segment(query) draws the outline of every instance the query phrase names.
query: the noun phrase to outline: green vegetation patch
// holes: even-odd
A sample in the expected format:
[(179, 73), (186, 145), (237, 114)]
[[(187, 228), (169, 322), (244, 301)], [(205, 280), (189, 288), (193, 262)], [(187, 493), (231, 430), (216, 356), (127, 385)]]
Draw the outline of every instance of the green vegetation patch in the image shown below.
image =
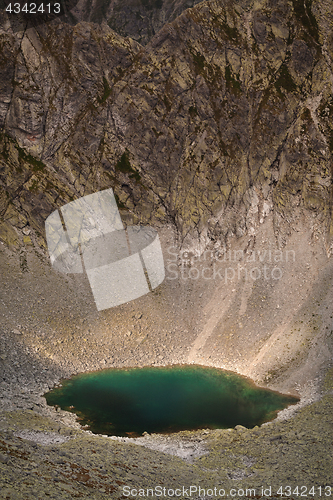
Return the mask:
[(205, 67), (205, 57), (201, 54), (197, 52), (196, 53), (192, 53), (193, 60), (196, 72), (199, 73), (203, 72), (203, 71)]
[(311, 9), (312, 5), (312, 0), (293, 0), (293, 7), (295, 14), (297, 18), (302, 24), (307, 31), (318, 44), (319, 42), (319, 32), (317, 20), (313, 14)]
[(274, 84), (275, 88), (276, 88), (277, 92), (281, 99), (284, 99), (284, 94), (283, 90), (289, 92), (294, 92), (297, 90), (297, 86), (289, 72), (287, 65), (284, 62), (281, 66), (278, 78), (277, 79)]
[(128, 210), (125, 204), (120, 200), (118, 195), (115, 192), (114, 194), (118, 208), (122, 210)]
[(220, 150), (224, 157), (225, 156), (229, 156), (228, 151), (227, 145), (225, 143), (221, 138), (219, 143), (220, 147)]
[(35, 191), (34, 192), (38, 191), (39, 183), (37, 179), (33, 179), (32, 183), (29, 187), (30, 192), (31, 191)]
[(230, 27), (227, 23), (226, 21), (225, 21), (221, 23), (221, 26), (223, 30), (229, 39), (234, 41), (238, 43), (239, 35), (238, 31), (236, 27)]
[(166, 95), (164, 95), (163, 100), (165, 106), (168, 112), (171, 110), (171, 106), (172, 107), (170, 102)]
[(0, 139), (4, 140), (2, 154), (3, 157), (7, 162), (9, 159), (8, 142), (12, 144), (18, 152), (18, 156), (21, 161), (31, 164), (33, 172), (45, 171), (46, 166), (43, 162), (37, 159), (18, 145), (17, 141), (12, 138), (6, 134), (2, 134)]
[(34, 172), (43, 171), (45, 170), (45, 164), (41, 161), (33, 157), (31, 154), (27, 153), (21, 148), (17, 145), (17, 147), (19, 154), (19, 158), (27, 162), (33, 167), (32, 169)]
[(134, 179), (138, 182), (140, 181), (141, 177), (139, 173), (133, 169), (130, 163), (128, 155), (128, 151), (125, 151), (122, 155), (120, 159), (117, 163), (115, 167), (116, 170), (125, 174), (130, 174), (129, 177)]
[(194, 106), (190, 106), (189, 109), (189, 114), (192, 119), (199, 114), (198, 113), (197, 108)]
[(312, 124), (312, 119), (310, 111), (307, 107), (302, 113), (301, 116), (303, 123), (301, 127), (301, 133), (304, 134), (308, 132), (308, 126), (311, 122)]
[(105, 102), (108, 98), (110, 96), (111, 92), (112, 91), (106, 78), (103, 75), (103, 94), (101, 98), (98, 97), (97, 100), (100, 104)]
[(228, 90), (236, 95), (238, 94), (238, 95), (242, 92), (241, 85), (239, 78), (239, 74), (237, 74), (235, 79), (230, 66), (228, 63), (225, 68), (225, 77), (226, 85)]

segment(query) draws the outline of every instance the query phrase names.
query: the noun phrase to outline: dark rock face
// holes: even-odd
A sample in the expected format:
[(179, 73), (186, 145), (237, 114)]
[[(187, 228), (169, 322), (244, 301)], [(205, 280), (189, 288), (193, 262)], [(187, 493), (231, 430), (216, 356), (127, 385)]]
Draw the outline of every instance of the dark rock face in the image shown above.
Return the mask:
[(283, 243), (295, 220), (302, 213), (314, 217), (313, 232), (325, 234), (328, 252), (333, 228), (331, 223), (333, 128), (332, 63), (333, 55), (331, 33), (333, 15), (331, 2), (309, 3), (274, 1), (253, 7), (245, 1), (234, 3), (211, 0), (188, 10), (157, 33), (145, 48), (129, 38), (124, 39), (107, 27), (81, 23), (73, 27), (58, 22), (14, 35), (3, 29), (0, 35), (1, 53), (0, 103), (1, 143), (0, 147), (1, 217), (0, 236), (5, 243), (16, 246), (30, 238), (42, 245), (45, 219), (55, 208), (75, 198), (109, 187), (114, 189), (124, 221), (129, 223), (174, 224), (182, 241), (194, 237), (203, 245), (225, 246), (231, 236), (255, 237), (256, 227), (273, 211), (276, 238)]
[(72, 21), (87, 21), (97, 23), (107, 22), (108, 26), (122, 36), (128, 36), (145, 46), (150, 40), (165, 24), (173, 21), (185, 10), (199, 3), (200, 0), (130, 0), (126, 2), (117, 0), (99, 0), (92, 2), (89, 0), (81, 0), (78, 4), (76, 9), (72, 11)]

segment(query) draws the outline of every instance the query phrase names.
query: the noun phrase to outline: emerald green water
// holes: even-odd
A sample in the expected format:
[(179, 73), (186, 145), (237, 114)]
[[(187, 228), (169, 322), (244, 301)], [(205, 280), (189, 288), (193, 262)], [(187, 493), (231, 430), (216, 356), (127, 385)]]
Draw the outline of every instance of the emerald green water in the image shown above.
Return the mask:
[(45, 395), (48, 405), (55, 405), (77, 414), (82, 425), (88, 425), (90, 430), (95, 433), (123, 436), (138, 436), (144, 432), (153, 433), (173, 432), (203, 428), (229, 428), (239, 424), (249, 428), (274, 418), (277, 411), (297, 402), (297, 398), (257, 387), (249, 379), (219, 369), (196, 366), (173, 366), (171, 367), (152, 367), (128, 369), (111, 369), (77, 375), (62, 382), (62, 386), (53, 389)]

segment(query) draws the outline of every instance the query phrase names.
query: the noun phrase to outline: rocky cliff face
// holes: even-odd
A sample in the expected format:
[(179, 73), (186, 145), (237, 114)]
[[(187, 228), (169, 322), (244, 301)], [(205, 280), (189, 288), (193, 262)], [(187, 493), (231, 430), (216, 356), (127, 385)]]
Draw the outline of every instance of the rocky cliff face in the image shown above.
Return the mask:
[(150, 40), (165, 24), (173, 21), (186, 9), (190, 8), (199, 3), (199, 0), (133, 0), (125, 2), (117, 0), (103, 1), (105, 0), (97, 0), (93, 2), (89, 0), (81, 0), (71, 12), (71, 22), (87, 21), (100, 24), (104, 22), (111, 28), (119, 34), (123, 36), (128, 36), (145, 46)]
[(181, 241), (202, 248), (209, 244), (223, 248), (233, 236), (255, 236), (258, 226), (270, 212), (273, 217), (276, 237), (281, 245), (302, 213), (310, 217), (314, 234), (324, 234), (328, 252), (333, 229), (332, 222), (333, 68), (332, 6), (329, 2), (243, 2), (204, 2), (186, 11), (170, 24), (165, 25), (144, 48), (130, 38), (123, 38), (107, 27), (81, 23), (74, 27), (56, 22), (13, 35), (3, 17), (1, 36), (1, 89), (0, 93), (1, 161), (0, 236), (6, 244), (18, 247), (28, 240), (43, 246), (44, 220), (57, 207), (75, 198), (109, 187), (114, 188), (125, 222), (174, 226)]

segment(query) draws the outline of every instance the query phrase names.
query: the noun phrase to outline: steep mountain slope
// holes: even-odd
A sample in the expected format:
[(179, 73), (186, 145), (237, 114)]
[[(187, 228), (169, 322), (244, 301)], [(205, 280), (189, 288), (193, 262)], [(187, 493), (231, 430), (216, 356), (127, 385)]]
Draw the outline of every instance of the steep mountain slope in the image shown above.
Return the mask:
[(205, 245), (211, 241), (223, 247), (230, 236), (255, 233), (255, 225), (272, 211), (276, 237), (283, 241), (297, 215), (302, 211), (317, 216), (313, 229), (326, 235), (328, 251), (331, 237), (332, 95), (332, 10), (328, 1), (311, 5), (294, 0), (293, 7), (283, 1), (251, 5), (244, 2), (205, 2), (185, 12), (170, 25), (166, 25), (145, 48), (128, 39), (123, 39), (107, 28), (83, 23), (73, 27), (56, 23), (16, 35), (1, 31), (1, 93), (2, 157), (1, 236), (7, 243), (22, 241), (22, 228), (28, 226), (39, 234), (43, 235), (43, 220), (53, 209), (75, 197), (113, 186), (126, 221), (158, 224), (173, 223), (183, 241), (187, 234)]

